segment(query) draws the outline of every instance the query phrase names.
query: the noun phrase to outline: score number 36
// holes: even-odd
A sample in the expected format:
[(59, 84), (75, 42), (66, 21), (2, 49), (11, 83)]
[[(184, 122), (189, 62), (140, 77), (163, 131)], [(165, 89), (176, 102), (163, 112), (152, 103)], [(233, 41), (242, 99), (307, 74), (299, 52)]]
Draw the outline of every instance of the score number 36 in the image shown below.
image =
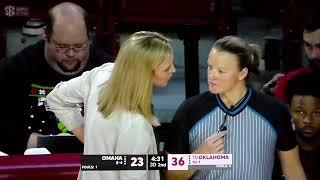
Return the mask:
[(189, 154), (168, 154), (168, 170), (188, 170), (189, 164), (188, 162)]
[(183, 157), (181, 157), (180, 156), (179, 161), (177, 157), (172, 157), (172, 166), (177, 166), (177, 165), (182, 166), (185, 164), (185, 160), (184, 162)]

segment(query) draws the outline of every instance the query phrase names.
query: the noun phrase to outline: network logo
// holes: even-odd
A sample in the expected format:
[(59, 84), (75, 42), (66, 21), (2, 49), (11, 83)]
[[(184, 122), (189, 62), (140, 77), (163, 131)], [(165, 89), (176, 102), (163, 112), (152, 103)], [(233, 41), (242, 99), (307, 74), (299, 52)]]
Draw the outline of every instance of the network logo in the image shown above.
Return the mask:
[(9, 17), (15, 16), (16, 8), (17, 7), (9, 5), (4, 7), (5, 15)]
[(9, 17), (22, 16), (29, 16), (29, 8), (27, 7), (7, 5), (7, 6), (4, 7), (4, 12), (5, 16)]

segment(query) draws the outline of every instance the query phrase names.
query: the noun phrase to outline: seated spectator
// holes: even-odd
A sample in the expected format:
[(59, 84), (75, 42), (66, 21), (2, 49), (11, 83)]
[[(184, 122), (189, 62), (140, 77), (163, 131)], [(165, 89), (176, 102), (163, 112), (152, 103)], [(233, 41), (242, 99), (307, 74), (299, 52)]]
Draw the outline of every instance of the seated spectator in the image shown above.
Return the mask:
[(290, 110), (295, 128), (295, 131), (299, 148), (300, 159), (307, 176), (308, 180), (320, 180), (319, 162), (320, 164), (320, 86), (314, 84), (314, 82), (318, 82), (320, 78), (320, 73), (301, 73), (288, 81), (286, 92), (288, 100), (289, 100)]
[(0, 120), (1, 124), (0, 129), (0, 150), (8, 154), (23, 153), (26, 148), (27, 142), (30, 138), (29, 145), (35, 147), (37, 134), (56, 134), (68, 131), (57, 119), (47, 106), (46, 100), (46, 96), (53, 88), (58, 83), (75, 77), (80, 75), (85, 71), (89, 70), (106, 62), (113, 60), (111, 56), (97, 49), (90, 41), (87, 17), (86, 11), (81, 7), (72, 3), (66, 2), (57, 5), (49, 10), (45, 31), (45, 38), (33, 45), (27, 47), (15, 55), (0, 62), (0, 82), (2, 86), (0, 93), (1, 98), (0, 107)]
[(320, 71), (320, 19), (319, 15), (312, 15), (314, 16), (309, 16), (306, 20), (304, 27), (303, 36), (303, 44), (306, 57), (309, 61), (309, 65), (304, 67), (299, 68), (289, 72), (286, 74), (278, 74), (273, 77), (268, 83), (264, 85), (264, 91), (270, 94), (273, 94), (284, 103), (288, 103), (288, 98), (287, 100), (285, 92), (287, 81), (298, 74), (305, 72), (316, 71)]

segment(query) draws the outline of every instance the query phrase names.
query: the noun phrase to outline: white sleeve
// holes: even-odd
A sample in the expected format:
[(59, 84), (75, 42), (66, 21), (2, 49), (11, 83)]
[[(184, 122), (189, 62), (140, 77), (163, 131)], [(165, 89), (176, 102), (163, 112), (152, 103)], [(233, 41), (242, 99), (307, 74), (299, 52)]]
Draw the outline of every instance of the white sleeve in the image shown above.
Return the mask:
[[(137, 126), (137, 128), (130, 128), (121, 134), (118, 138), (115, 154), (144, 154), (142, 155), (148, 154), (149, 150), (151, 147), (152, 142), (152, 138), (153, 138), (148, 130), (143, 127), (145, 126)], [(149, 179), (147, 170), (122, 170), (124, 171), (120, 171), (120, 179), (123, 180), (147, 180)]]
[(58, 119), (63, 122), (66, 127), (70, 130), (78, 127), (84, 123), (84, 118), (81, 113), (81, 109), (78, 104), (84, 103), (84, 100), (88, 94), (90, 86), (90, 71), (84, 72), (81, 76), (74, 78), (68, 81), (57, 84), (53, 90), (48, 94), (47, 98), (47, 102), (50, 108), (55, 114)]

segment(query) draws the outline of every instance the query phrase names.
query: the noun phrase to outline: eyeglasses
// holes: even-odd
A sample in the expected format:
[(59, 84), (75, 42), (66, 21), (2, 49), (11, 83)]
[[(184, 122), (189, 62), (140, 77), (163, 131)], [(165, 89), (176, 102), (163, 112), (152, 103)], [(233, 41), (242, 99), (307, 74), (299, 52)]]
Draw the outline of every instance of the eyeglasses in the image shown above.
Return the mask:
[(86, 40), (85, 42), (77, 44), (71, 45), (64, 44), (56, 42), (52, 37), (51, 40), (54, 43), (56, 51), (60, 53), (68, 53), (70, 49), (71, 50), (77, 53), (78, 52), (82, 51), (86, 49), (87, 49), (87, 48), (89, 44), (89, 40)]

